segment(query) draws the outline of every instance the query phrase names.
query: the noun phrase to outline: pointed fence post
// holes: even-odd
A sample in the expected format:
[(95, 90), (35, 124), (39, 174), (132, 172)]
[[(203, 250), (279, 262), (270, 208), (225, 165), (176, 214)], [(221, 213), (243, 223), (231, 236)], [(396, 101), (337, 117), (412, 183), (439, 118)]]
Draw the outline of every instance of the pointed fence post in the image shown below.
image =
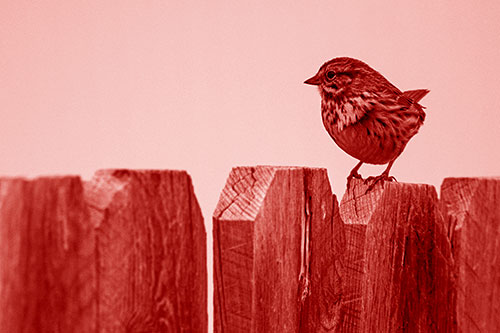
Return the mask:
[(453, 262), (445, 224), (440, 214), (436, 191), (432, 186), (420, 184), (390, 183), (379, 185), (366, 194), (367, 187), (362, 181), (354, 180), (351, 190), (345, 194), (340, 206), (340, 214), (345, 225), (346, 245), (345, 270), (346, 292), (344, 296), (345, 312), (343, 332), (393, 332), (398, 331), (421, 332), (425, 331), (448, 332), (455, 330), (453, 284), (452, 278)]
[(334, 259), (339, 247), (336, 241), (342, 237), (339, 233), (340, 221), (325, 170), (293, 167), (240, 167), (232, 169), (213, 216), (214, 252), (214, 305), (215, 309), (214, 332), (320, 332), (332, 329), (338, 319), (340, 291), (340, 263)]

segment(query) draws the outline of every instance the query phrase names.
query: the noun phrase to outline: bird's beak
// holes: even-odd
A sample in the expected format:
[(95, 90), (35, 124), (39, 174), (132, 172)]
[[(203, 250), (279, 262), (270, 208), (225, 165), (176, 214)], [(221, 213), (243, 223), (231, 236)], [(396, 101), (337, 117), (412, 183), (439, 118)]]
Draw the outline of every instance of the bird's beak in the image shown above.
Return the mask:
[(318, 76), (316, 73), (316, 75), (310, 78), (303, 82), (306, 84), (313, 85), (319, 85), (320, 83), (320, 81)]

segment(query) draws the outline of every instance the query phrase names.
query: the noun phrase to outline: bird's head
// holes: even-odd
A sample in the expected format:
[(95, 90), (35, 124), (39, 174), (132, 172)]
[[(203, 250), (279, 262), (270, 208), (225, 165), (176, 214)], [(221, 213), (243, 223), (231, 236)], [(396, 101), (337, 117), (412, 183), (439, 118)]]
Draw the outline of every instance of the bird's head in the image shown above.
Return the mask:
[(356, 59), (345, 57), (338, 57), (340, 58), (335, 58), (323, 64), (315, 75), (304, 82), (306, 84), (317, 85), (322, 96), (336, 96), (340, 94), (346, 94), (348, 90), (354, 88), (358, 85), (362, 85), (365, 80), (373, 73), (379, 74), (363, 62)]

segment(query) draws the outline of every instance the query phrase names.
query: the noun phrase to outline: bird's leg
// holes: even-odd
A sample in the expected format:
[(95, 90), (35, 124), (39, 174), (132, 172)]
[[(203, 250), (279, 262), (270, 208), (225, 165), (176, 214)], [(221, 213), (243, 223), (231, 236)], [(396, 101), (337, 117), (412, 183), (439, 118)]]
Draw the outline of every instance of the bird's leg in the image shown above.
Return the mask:
[(362, 178), (358, 171), (362, 165), (363, 163), (361, 160), (350, 172), (349, 177), (348, 175), (348, 180), (352, 179), (353, 178), (358, 178), (358, 179)]
[(389, 176), (389, 172), (395, 160), (395, 159), (390, 161), (386, 169), (378, 176), (372, 176), (368, 177), (365, 181), (365, 183), (372, 181), (372, 183), (368, 188), (366, 192), (368, 192), (372, 190), (379, 181), (397, 181), (395, 177), (391, 176)]
[(347, 189), (348, 191), (350, 187), (350, 183), (353, 178), (362, 179), (361, 175), (358, 172), (363, 163), (361, 160), (351, 171), (348, 177), (347, 178)]

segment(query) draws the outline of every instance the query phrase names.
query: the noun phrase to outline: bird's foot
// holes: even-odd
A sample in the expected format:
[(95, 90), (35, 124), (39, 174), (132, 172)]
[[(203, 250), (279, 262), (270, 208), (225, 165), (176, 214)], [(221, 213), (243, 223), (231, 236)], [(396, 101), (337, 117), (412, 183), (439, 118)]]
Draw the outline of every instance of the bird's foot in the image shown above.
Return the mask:
[(376, 176), (371, 176), (367, 178), (364, 182), (366, 184), (371, 182), (370, 186), (367, 189), (365, 193), (367, 193), (373, 189), (378, 182), (380, 182), (389, 181), (389, 182), (393, 181), (397, 182), (396, 178), (385, 173), (380, 174), (382, 175)]
[(356, 171), (352, 170), (347, 178), (347, 191), (349, 191), (352, 179), (363, 179), (361, 175)]
[(353, 179), (351, 178), (362, 179), (362, 176), (356, 171), (352, 170), (347, 178), (349, 180)]

